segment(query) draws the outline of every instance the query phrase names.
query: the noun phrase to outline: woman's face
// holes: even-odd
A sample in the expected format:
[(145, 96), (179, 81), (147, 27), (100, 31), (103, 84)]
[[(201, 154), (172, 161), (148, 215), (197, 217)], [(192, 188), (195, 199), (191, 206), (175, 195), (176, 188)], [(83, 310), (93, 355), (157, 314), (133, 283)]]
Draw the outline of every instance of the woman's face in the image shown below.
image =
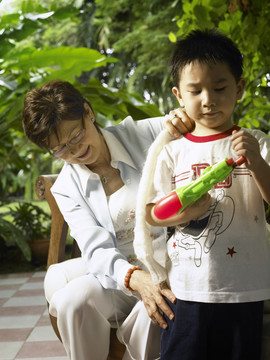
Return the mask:
[(103, 137), (94, 124), (95, 120), (94, 116), (89, 106), (85, 103), (85, 112), (82, 119), (72, 120), (62, 120), (58, 129), (58, 138), (54, 133), (50, 139), (50, 148), (54, 155), (55, 156), (60, 158), (71, 164), (83, 164), (92, 166), (99, 162), (108, 151)]

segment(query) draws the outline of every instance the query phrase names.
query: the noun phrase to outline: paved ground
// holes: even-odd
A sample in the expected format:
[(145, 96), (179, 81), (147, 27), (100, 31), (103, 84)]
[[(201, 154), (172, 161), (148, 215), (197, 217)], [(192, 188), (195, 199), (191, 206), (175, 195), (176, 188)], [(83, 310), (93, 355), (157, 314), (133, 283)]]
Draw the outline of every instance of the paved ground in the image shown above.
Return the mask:
[(43, 290), (43, 280), (46, 272), (33, 272), (29, 273), (24, 273), (5, 275), (0, 275), (0, 360), (13, 360), (17, 359), (32, 360), (68, 360), (62, 344), (56, 336), (50, 324), (46, 302)]

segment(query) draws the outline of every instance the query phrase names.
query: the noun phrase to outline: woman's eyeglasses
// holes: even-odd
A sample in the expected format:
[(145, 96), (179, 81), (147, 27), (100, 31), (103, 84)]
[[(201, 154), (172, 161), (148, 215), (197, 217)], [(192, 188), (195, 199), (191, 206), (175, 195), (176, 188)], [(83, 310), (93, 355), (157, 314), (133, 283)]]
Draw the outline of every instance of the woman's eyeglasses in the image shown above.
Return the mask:
[(85, 134), (86, 130), (84, 126), (84, 115), (82, 118), (82, 129), (78, 132), (76, 136), (75, 136), (69, 141), (65, 144), (61, 145), (59, 145), (53, 149), (50, 150), (50, 153), (55, 157), (61, 157), (64, 155), (70, 150), (70, 146), (75, 145), (77, 145), (83, 138)]

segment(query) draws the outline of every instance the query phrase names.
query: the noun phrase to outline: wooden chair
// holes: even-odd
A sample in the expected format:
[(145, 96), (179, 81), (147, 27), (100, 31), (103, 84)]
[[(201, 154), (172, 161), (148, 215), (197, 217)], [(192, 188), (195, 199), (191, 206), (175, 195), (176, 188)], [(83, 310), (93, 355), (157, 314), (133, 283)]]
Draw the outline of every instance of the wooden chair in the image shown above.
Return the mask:
[[(51, 187), (57, 178), (57, 175), (42, 175), (37, 178), (35, 188), (36, 193), (39, 199), (45, 199), (49, 205), (51, 213), (51, 232), (49, 250), (47, 264), (47, 270), (52, 265), (65, 261), (65, 262), (68, 267), (68, 260), (65, 259), (66, 249), (66, 242), (68, 231), (68, 226), (64, 219), (50, 190)], [(116, 336), (116, 329), (111, 327), (110, 346), (108, 360), (121, 360), (125, 351), (125, 346), (121, 344)], [(57, 325), (57, 318), (49, 314), (52, 326), (59, 340), (61, 341), (61, 337)], [(72, 258), (80, 257), (81, 254), (76, 242), (74, 241), (72, 246), (71, 257)]]

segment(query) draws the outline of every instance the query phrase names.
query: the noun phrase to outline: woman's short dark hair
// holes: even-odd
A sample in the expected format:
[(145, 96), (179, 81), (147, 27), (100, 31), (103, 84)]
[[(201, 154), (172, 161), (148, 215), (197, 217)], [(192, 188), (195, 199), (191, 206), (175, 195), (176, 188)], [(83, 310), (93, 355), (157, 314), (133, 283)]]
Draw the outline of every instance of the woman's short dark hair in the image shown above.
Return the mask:
[(179, 86), (180, 76), (181, 72), (185, 66), (195, 61), (198, 61), (202, 63), (226, 63), (229, 67), (237, 83), (240, 79), (243, 71), (243, 57), (241, 53), (234, 42), (226, 36), (214, 29), (212, 30), (195, 30), (191, 32), (184, 38), (180, 40), (176, 43), (175, 49), (170, 60), (170, 69), (173, 81), (173, 85), (177, 87)]
[(58, 80), (54, 80), (44, 84), (38, 89), (32, 89), (27, 94), (24, 101), (24, 107), (22, 115), (23, 121), (23, 126), (25, 134), (31, 141), (40, 147), (43, 148), (49, 149), (49, 143), (50, 137), (53, 133), (58, 137), (57, 129), (61, 120), (76, 120), (81, 118), (85, 112), (84, 103), (88, 103), (88, 104), (92, 110), (91, 106), (74, 86), (68, 82)]

